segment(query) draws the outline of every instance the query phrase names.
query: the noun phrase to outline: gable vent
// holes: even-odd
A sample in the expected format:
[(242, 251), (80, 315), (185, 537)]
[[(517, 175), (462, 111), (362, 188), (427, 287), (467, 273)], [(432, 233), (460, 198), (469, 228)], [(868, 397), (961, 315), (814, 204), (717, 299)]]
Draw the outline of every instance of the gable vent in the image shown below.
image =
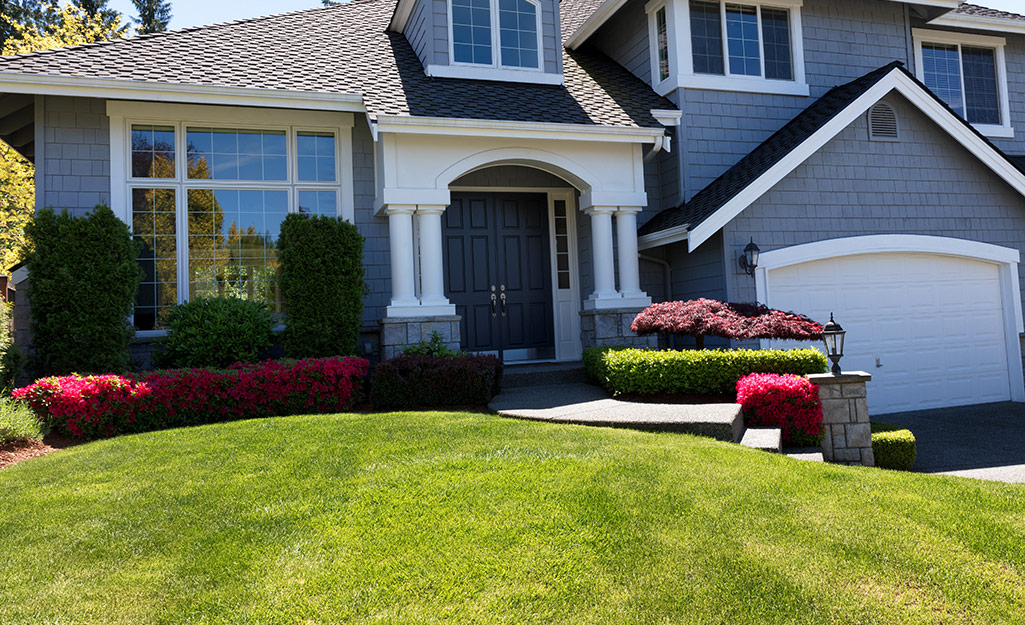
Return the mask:
[(891, 141), (895, 141), (899, 139), (898, 121), (895, 110), (888, 104), (884, 102), (879, 102), (870, 109), (869, 114), (869, 130), (871, 139), (876, 140)]

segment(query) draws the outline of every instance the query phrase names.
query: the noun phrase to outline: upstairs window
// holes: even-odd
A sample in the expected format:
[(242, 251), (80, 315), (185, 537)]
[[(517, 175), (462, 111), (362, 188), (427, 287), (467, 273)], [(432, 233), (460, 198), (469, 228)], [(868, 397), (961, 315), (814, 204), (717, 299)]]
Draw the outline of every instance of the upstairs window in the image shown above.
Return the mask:
[(668, 42), (668, 31), (666, 7), (663, 6), (656, 11), (655, 18), (655, 30), (657, 42), (657, 56), (658, 76), (659, 82), (666, 80), (670, 75), (670, 69)]
[(703, 0), (691, 0), (689, 4), (692, 55), (694, 73), (702, 74), (756, 77), (765, 79), (790, 81), (794, 79), (794, 69), (790, 11), (784, 8)]
[(941, 31), (914, 30), (917, 74), (920, 80), (956, 112), (986, 135), (997, 137), (1014, 136), (1009, 119), (1003, 38), (971, 35)]
[(452, 58), (454, 63), (520, 69), (541, 70), (540, 24), (540, 6), (535, 0), (451, 0), (451, 26)]

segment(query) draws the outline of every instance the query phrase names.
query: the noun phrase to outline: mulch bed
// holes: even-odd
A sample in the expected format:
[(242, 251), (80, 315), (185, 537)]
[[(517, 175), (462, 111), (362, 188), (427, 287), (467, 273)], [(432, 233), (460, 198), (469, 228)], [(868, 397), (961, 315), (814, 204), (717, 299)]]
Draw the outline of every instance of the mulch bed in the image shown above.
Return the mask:
[(30, 440), (14, 441), (0, 445), (0, 469), (31, 458), (39, 457), (58, 450), (78, 444), (82, 442), (61, 434), (51, 433), (41, 441)]

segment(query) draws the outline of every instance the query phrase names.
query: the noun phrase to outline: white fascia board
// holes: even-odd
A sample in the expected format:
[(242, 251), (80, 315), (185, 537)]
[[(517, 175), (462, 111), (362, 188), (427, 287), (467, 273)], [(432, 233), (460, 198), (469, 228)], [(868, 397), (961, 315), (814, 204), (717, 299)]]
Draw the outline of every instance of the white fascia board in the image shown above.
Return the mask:
[(450, 65), (428, 64), (425, 68), (425, 75), (432, 77), (519, 83), (553, 85), (563, 85), (564, 81), (562, 73), (547, 73), (540, 70), (520, 69), (503, 67), (483, 66), (476, 66), (464, 64)]
[(413, 9), (415, 4), (414, 0), (399, 0), (396, 6), (392, 17), (389, 23), (388, 30), (395, 32), (403, 32)]
[(941, 26), (1000, 32), (1021, 34), (1025, 33), (1025, 21), (983, 16), (956, 14), (947, 14), (927, 22), (932, 26)]
[(565, 42), (565, 47), (571, 50), (575, 50), (581, 45), (595, 32), (617, 11), (626, 4), (626, 0), (605, 0)]
[(898, 68), (893, 70), (801, 144), (784, 157), (689, 233), (689, 249), (692, 251), (718, 231), (864, 113), (890, 91), (898, 91), (1017, 191), (1025, 197), (1025, 175), (1013, 165), (995, 148)]
[(688, 224), (684, 224), (653, 233), (638, 237), (638, 249), (642, 251), (645, 250), (666, 245), (677, 242), (687, 240), (689, 235), (688, 228)]
[(486, 120), (451, 118), (419, 117), (396, 115), (379, 115), (377, 119), (377, 133), (442, 135), (565, 140), (597, 141), (627, 143), (654, 143), (657, 137), (664, 135), (664, 129), (607, 126), (580, 124)]
[(966, 0), (891, 0), (889, 1), (898, 2), (904, 4), (912, 4), (942, 8), (955, 9), (962, 4)]
[(0, 92), (63, 96), (92, 97), (97, 98), (243, 106), (358, 112), (365, 110), (362, 96), (358, 94), (325, 93), (243, 87), (184, 84), (115, 79), (59, 76), (0, 72)]

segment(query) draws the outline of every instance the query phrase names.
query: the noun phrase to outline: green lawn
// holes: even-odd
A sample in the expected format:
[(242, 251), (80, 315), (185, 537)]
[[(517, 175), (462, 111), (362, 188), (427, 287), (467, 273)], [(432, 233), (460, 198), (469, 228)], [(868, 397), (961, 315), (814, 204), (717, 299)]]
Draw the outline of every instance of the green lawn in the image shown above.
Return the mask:
[(250, 421), (131, 436), (76, 447), (0, 470), (0, 624), (90, 623), (725, 623), (736, 625), (771, 623), (1021, 623), (1025, 609), (1025, 487), (801, 462), (690, 436), (538, 424), (464, 413), (295, 417)]

